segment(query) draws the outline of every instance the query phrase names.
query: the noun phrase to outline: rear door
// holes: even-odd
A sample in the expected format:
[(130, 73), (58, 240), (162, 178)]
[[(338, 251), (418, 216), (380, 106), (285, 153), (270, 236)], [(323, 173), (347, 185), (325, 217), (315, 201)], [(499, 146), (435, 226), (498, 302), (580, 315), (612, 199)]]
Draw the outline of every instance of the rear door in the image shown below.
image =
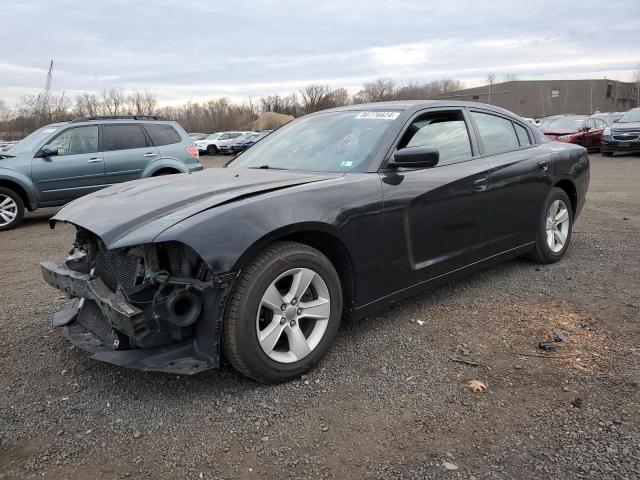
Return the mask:
[(533, 241), (542, 206), (550, 188), (552, 165), (550, 155), (546, 150), (534, 143), (534, 137), (529, 127), (506, 116), (478, 109), (471, 109), (470, 113), (483, 155), (491, 167), (490, 185), (486, 195), (486, 203), (490, 241), (490, 254), (497, 254)]
[(42, 156), (39, 152), (32, 160), (32, 178), (37, 190), (39, 201), (44, 202), (59, 203), (74, 199), (97, 190), (105, 186), (105, 172), (102, 152), (99, 151), (99, 127), (95, 125), (70, 127), (61, 132), (48, 143), (58, 147), (58, 155)]
[(398, 289), (432, 279), (475, 262), (485, 257), (485, 246), (488, 236), (486, 218), (486, 191), (488, 187), (489, 165), (480, 155), (463, 109), (430, 110), (416, 115), (407, 127), (395, 150), (417, 146), (428, 146), (438, 148), (440, 153), (439, 163), (433, 168), (421, 169), (381, 170), (384, 204), (385, 230), (388, 234), (387, 243), (390, 259), (388, 277), (396, 279)]
[(144, 169), (152, 162), (156, 161), (160, 162), (158, 150), (152, 144), (146, 133), (139, 124), (103, 124), (102, 129), (102, 142), (104, 153), (106, 180), (107, 185), (141, 178)]

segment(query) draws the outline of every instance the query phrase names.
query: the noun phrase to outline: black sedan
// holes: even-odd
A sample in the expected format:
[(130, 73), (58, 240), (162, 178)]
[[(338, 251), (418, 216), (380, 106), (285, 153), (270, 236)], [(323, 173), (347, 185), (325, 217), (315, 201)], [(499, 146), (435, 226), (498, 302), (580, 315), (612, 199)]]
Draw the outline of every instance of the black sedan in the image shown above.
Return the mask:
[(584, 147), (547, 141), (536, 129), (508, 111), (480, 103), (417, 101), (358, 105), (325, 111), (300, 118), (277, 130), (238, 157), (224, 169), (146, 179), (107, 188), (67, 205), (51, 219), (74, 224), (78, 235), (67, 263), (42, 262), (43, 279), (69, 295), (71, 303), (53, 319), (71, 342), (100, 360), (128, 367), (188, 374), (219, 366), (221, 353), (240, 373), (267, 382), (286, 381), (312, 368), (328, 350), (343, 319), (361, 317), (402, 298), (494, 263), (525, 254), (542, 264), (560, 261), (569, 246), (573, 224), (584, 204), (589, 181), (589, 160)]

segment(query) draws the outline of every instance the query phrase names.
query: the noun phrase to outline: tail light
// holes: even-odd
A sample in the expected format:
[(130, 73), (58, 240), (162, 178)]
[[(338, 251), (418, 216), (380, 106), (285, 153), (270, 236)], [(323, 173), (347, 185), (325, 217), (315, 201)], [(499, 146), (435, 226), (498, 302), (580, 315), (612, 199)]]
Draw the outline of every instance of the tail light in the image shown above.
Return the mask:
[(199, 158), (199, 154), (198, 149), (196, 146), (190, 146), (185, 148), (186, 152), (195, 158)]

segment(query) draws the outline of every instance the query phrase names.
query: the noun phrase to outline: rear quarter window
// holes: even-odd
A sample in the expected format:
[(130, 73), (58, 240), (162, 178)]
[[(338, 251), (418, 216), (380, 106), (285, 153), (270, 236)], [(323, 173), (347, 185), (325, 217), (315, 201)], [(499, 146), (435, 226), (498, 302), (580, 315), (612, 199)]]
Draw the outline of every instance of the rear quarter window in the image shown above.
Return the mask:
[(180, 135), (173, 126), (161, 124), (145, 124), (144, 127), (155, 146), (161, 146), (179, 143), (183, 140)]
[(477, 112), (470, 112), (473, 119), (476, 124), (480, 138), (482, 144), (486, 155), (490, 155), (513, 150), (520, 148), (520, 143), (517, 136), (512, 121), (505, 118), (494, 115)]

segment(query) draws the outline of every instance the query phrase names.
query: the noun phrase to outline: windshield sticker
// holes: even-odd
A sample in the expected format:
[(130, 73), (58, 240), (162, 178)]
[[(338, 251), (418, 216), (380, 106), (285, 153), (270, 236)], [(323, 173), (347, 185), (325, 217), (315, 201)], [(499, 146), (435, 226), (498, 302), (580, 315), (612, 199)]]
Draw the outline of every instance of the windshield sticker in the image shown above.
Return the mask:
[(374, 119), (393, 120), (398, 118), (401, 112), (395, 112), (373, 111), (365, 111), (358, 114), (354, 119)]
[(342, 161), (341, 163), (341, 167), (350, 167), (352, 166), (354, 162), (352, 161)]

